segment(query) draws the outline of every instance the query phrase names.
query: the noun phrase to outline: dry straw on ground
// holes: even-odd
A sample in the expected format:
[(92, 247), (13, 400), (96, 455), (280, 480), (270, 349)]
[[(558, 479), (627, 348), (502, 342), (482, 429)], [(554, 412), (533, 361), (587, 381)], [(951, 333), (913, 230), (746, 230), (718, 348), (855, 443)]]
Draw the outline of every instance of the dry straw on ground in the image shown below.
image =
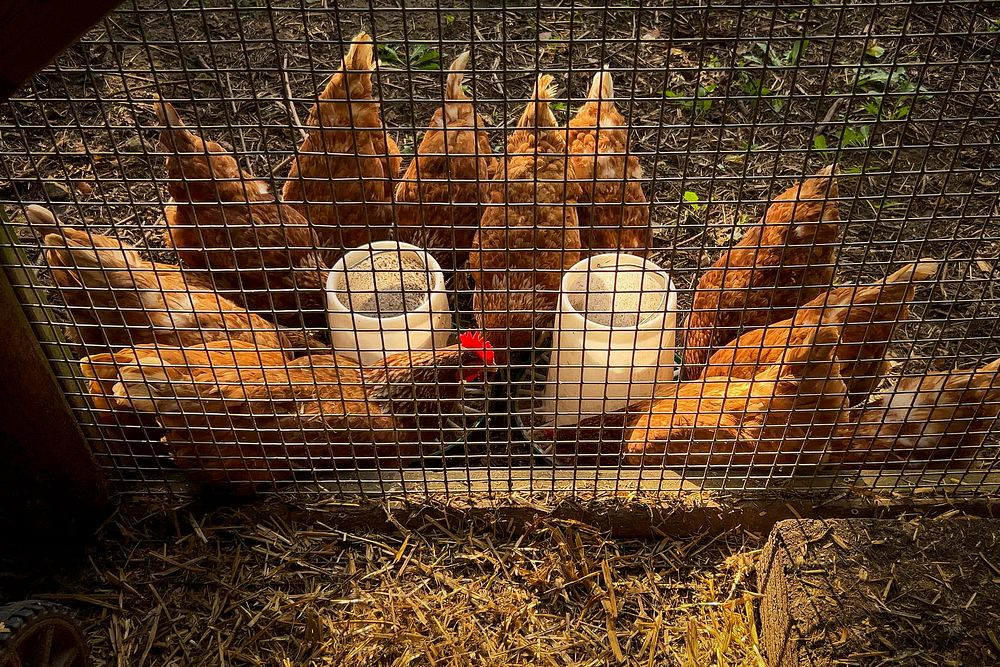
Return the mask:
[(587, 525), (564, 521), (540, 521), (521, 534), (505, 534), (503, 530), (456, 532), (433, 520), (418, 530), (401, 529), (391, 534), (353, 534), (327, 528), (317, 512), (303, 520), (303, 506), (272, 499), (260, 506), (202, 512), (180, 504), (133, 503), (105, 526), (86, 573), (65, 576), (52, 596), (79, 609), (99, 663), (133, 667), (222, 665), (339, 666), (404, 665), (574, 666), (615, 664), (766, 667), (759, 653), (750, 573), (759, 537), (735, 533), (689, 539), (609, 540)]

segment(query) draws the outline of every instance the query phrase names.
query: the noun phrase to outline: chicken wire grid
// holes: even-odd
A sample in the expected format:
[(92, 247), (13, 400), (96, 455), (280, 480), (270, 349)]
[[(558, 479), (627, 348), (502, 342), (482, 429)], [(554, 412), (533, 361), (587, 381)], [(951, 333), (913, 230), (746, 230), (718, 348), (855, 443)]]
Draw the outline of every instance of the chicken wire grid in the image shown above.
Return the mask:
[[(406, 2), (390, 7), (353, 3), (125, 3), (0, 107), (0, 203), (6, 208), (4, 265), (99, 462), (121, 491), (183, 491), (190, 482), (234, 490), (312, 486), (386, 494), (416, 490), (647, 490), (664, 493), (705, 485), (744, 493), (789, 484), (864, 484), (895, 492), (931, 485), (955, 494), (996, 494), (995, 451), (987, 434), (999, 400), (989, 389), (1000, 348), (997, 293), (1000, 72), (996, 60), (1000, 2), (796, 3), (453, 4)], [(552, 365), (550, 330), (561, 284), (582, 254), (568, 218), (598, 214), (585, 195), (607, 185), (611, 215), (649, 221), (653, 240), (648, 253), (619, 237), (616, 248), (676, 290), (676, 322), (657, 321), (664, 336), (651, 367), (657, 401), (548, 428), (555, 407), (535, 407)], [(413, 241), (443, 265), (444, 320), (434, 345), (453, 343), (459, 331), (486, 330), (501, 367), (465, 382), (487, 350), (438, 363), (406, 359), (391, 378), (379, 361), (359, 371), (323, 348), (353, 325), (326, 326), (324, 279), (344, 250), (377, 239)], [(542, 72), (555, 80), (548, 107), (562, 128), (594, 93), (622, 111), (620, 122), (602, 109), (589, 124), (609, 142), (597, 151), (630, 167), (576, 174), (569, 134), (539, 130), (561, 175), (544, 174), (514, 131)], [(351, 125), (380, 113), (381, 128), (327, 134), (327, 142), (299, 147), (316, 123), (309, 111), (362, 30), (373, 49), (374, 106), (363, 87), (346, 92)], [(907, 288), (878, 302), (896, 308), (888, 319), (860, 308), (822, 311), (825, 324), (840, 317), (855, 326), (817, 332), (820, 306), (793, 310), (825, 292), (814, 284), (873, 285), (892, 275)], [(483, 141), (423, 151), (427, 171), (406, 172), (443, 100), (468, 95)], [(287, 210), (267, 200), (311, 201), (300, 229), (286, 212), (252, 244), (235, 240), (230, 210)], [(889, 340), (885, 364), (856, 362), (850, 385), (836, 385), (830, 349), (852, 331), (868, 344)], [(691, 374), (722, 344), (769, 321), (773, 326), (716, 368), (700, 390), (673, 382), (674, 365)], [(239, 170), (164, 168), (166, 157), (195, 160), (206, 148), (180, 146), (181, 124), (235, 157)], [(511, 294), (537, 295), (543, 317), (505, 302), (478, 309), (471, 294), (478, 280), (528, 280)], [(754, 231), (778, 194), (832, 165), (835, 173), (791, 195), (787, 233), (773, 237)], [(587, 387), (579, 377), (608, 358), (578, 354), (588, 345), (562, 336), (563, 367), (577, 374), (557, 386), (572, 399)], [(164, 216), (174, 202), (200, 223), (193, 246), (164, 241)], [(698, 296), (733, 303), (728, 321), (699, 306), (709, 344), (698, 344), (688, 314)], [(587, 314), (606, 323), (648, 295), (621, 289)], [(460, 265), (478, 228), (494, 255), (482, 275)], [(120, 358), (94, 387), (79, 359), (110, 352)], [(421, 254), (419, 307), (433, 307), (437, 272)], [(753, 268), (709, 269), (735, 246)], [(464, 89), (448, 85), (448, 66), (466, 50)], [(818, 212), (841, 219), (831, 240), (820, 240)], [(344, 185), (331, 208), (309, 189)], [(291, 173), (297, 163), (323, 159), (325, 174)], [(542, 230), (511, 241), (511, 217)], [(644, 349), (635, 322), (618, 353)], [(741, 355), (763, 347), (758, 380)], [(100, 234), (138, 248), (134, 256), (107, 242), (71, 230)], [(449, 232), (437, 244), (404, 224)], [(618, 394), (634, 383), (606, 378), (603, 394)], [(537, 334), (529, 344), (513, 344), (527, 320)], [(812, 333), (775, 324), (795, 313)], [(32, 204), (52, 210), (60, 221), (41, 222)], [(132, 391), (131, 408), (114, 397), (115, 385)], [(100, 285), (121, 278), (129, 287), (101, 293)], [(506, 169), (484, 165), (487, 147)], [(560, 225), (547, 236), (544, 220), (554, 214)], [(666, 296), (639, 310), (665, 310)], [(503, 358), (504, 343), (523, 348)], [(407, 272), (395, 265), (397, 290)], [(127, 351), (156, 341), (158, 350)], [(414, 404), (414, 386), (429, 398)]]

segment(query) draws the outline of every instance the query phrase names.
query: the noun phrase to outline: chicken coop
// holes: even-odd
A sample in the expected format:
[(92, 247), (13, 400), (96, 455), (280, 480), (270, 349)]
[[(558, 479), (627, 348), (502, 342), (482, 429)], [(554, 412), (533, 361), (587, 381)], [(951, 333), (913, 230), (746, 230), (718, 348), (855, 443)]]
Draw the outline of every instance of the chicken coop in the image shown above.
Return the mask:
[[(994, 494), (996, 453), (989, 431), (998, 410), (997, 181), (998, 74), (995, 56), (1000, 14), (992, 2), (838, 5), (503, 6), (131, 3), (116, 8), (23, 85), (27, 72), (9, 73), (2, 116), (4, 264), (13, 332), (9, 367), (51, 379), (43, 420), (73, 432), (112, 494), (258, 493), (311, 490), (367, 494), (643, 491), (658, 495), (708, 489), (744, 495), (849, 486), (904, 494), (918, 489), (970, 497)], [(10, 57), (44, 49), (52, 33)]]
[[(694, 597), (687, 626), (648, 616), (646, 606), (663, 606), (649, 562), (695, 562), (727, 530), (765, 531), (779, 519), (995, 511), (1000, 481), (995, 423), (1000, 410), (1000, 3), (991, 1), (506, 3), (131, 0), (127, 2), (13, 4), (0, 10), (0, 265), (4, 323), (0, 492), (5, 532), (33, 529), (56, 541), (72, 530), (89, 535), (114, 501), (112, 551), (157, 532), (186, 537), (161, 549), (158, 576), (207, 575), (216, 556), (187, 552), (229, 530), (229, 513), (212, 523), (175, 508), (206, 500), (257, 499), (231, 557), (298, 572), (324, 538), (345, 540), (350, 526), (401, 528), (418, 519), (443, 529), (452, 543), (430, 547), (424, 575), (443, 563), (517, 563), (541, 603), (499, 589), (492, 604), (521, 611), (525, 645), (504, 645), (476, 621), (444, 621), (452, 634), (502, 664), (543, 664), (537, 646), (553, 641), (547, 664), (587, 664), (579, 647), (600, 634), (619, 663), (632, 651), (685, 664), (757, 664), (753, 593), (741, 593), (742, 555)], [(195, 595), (213, 619), (243, 613), (244, 604), (151, 586), (156, 603), (141, 622), (114, 617), (110, 645), (139, 664), (250, 664), (247, 645), (294, 665), (329, 649), (334, 664), (409, 664), (360, 650), (392, 624), (424, 624), (424, 599), (399, 585), (370, 607), (370, 635), (312, 609), (313, 601), (221, 575), (214, 594), (271, 599), (226, 633), (188, 628), (169, 597)], [(573, 522), (529, 531), (530, 558), (446, 528), (459, 513), (469, 524), (531, 523), (539, 513), (628, 536), (700, 535), (686, 545), (618, 546)], [(305, 578), (335, 570), (374, 578), (411, 559), (404, 541), (362, 539), (347, 564), (312, 565)], [(101, 586), (120, 585), (120, 596), (80, 598), (112, 614), (145, 602), (145, 589), (127, 579), (130, 565), (100, 570)], [(247, 629), (259, 622), (301, 633), (311, 648), (294, 656)], [(547, 633), (569, 608), (542, 614), (555, 590), (588, 621), (557, 641)], [(433, 604), (480, 605), (458, 570), (434, 576), (455, 590)], [(803, 543), (855, 544), (840, 528), (809, 529)], [(704, 636), (745, 662), (710, 662)], [(128, 514), (132, 502), (171, 507), (173, 523), (145, 510)], [(708, 608), (729, 614), (702, 634), (697, 624)], [(932, 550), (955, 540), (932, 529), (922, 534)], [(345, 610), (357, 608), (358, 588), (334, 594)], [(290, 498), (306, 504), (304, 518), (288, 519)], [(194, 647), (209, 646), (216, 662), (196, 662)], [(428, 629), (399, 632), (408, 647)], [(632, 613), (636, 630), (613, 629)], [(412, 603), (407, 620), (385, 620)]]

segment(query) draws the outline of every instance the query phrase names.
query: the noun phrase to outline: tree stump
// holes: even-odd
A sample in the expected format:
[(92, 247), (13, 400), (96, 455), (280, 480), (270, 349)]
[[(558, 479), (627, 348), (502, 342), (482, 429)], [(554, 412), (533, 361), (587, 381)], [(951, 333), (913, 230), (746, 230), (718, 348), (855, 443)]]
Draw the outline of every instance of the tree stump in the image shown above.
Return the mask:
[(763, 647), (771, 667), (845, 667), (849, 665), (923, 665), (969, 667), (1000, 664), (1000, 520), (960, 518), (913, 518), (906, 520), (847, 519), (841, 520), (784, 520), (775, 525), (757, 567)]

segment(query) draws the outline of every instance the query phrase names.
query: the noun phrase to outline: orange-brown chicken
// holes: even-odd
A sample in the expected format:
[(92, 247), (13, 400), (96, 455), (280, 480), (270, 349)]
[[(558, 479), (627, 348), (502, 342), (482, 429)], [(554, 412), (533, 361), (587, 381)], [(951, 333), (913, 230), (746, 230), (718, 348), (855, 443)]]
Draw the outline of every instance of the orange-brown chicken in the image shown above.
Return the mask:
[[(148, 360), (162, 357), (178, 368), (187, 368), (190, 373), (201, 372), (205, 369), (258, 365), (283, 366), (287, 356), (283, 352), (260, 349), (244, 341), (219, 340), (200, 346), (183, 348), (166, 345), (148, 344), (122, 350), (115, 353), (96, 354), (81, 360), (81, 369), (87, 380), (89, 399), (106, 425), (134, 426), (139, 425), (145, 428), (147, 434), (152, 434), (159, 426), (150, 415), (142, 414), (124, 399), (115, 397), (114, 386), (118, 381), (118, 367), (141, 364)], [(162, 436), (162, 431), (156, 431), (156, 440)]]
[[(218, 295), (196, 277), (177, 266), (144, 261), (134, 247), (109, 237), (60, 226), (50, 211), (33, 205), (27, 212), (31, 225), (44, 234), (45, 255), (53, 279), (73, 323), (67, 330), (68, 337), (83, 344), (88, 352), (151, 343), (166, 345), (200, 345), (217, 341), (227, 344), (234, 340), (252, 343), (266, 353), (270, 350), (284, 357), (317, 345), (298, 332), (281, 330), (273, 324)], [(102, 428), (110, 447), (126, 448), (112, 454), (130, 455), (143, 451), (144, 444), (159, 439), (158, 428), (154, 421), (116, 407), (109, 397), (108, 388), (90, 381), (90, 399), (93, 419)]]
[(117, 348), (149, 343), (186, 346), (229, 339), (249, 342), (263, 349), (292, 351), (305, 341), (301, 336), (297, 337), (215, 293), (202, 280), (177, 266), (143, 260), (134, 247), (113, 238), (57, 225), (55, 217), (45, 209), (33, 205), (28, 211), (29, 221), (39, 230), (52, 232), (44, 235), (45, 255), (54, 281), (74, 323), (72, 331), (87, 348)]
[(908, 317), (908, 303), (914, 299), (915, 281), (927, 280), (937, 274), (936, 262), (924, 261), (900, 269), (878, 284), (836, 288), (806, 304), (797, 311), (794, 318), (745, 333), (740, 338), (715, 352), (710, 359), (703, 378), (722, 377), (750, 379), (770, 365), (778, 363), (786, 347), (800, 344), (811, 331), (821, 326), (842, 325), (844, 330), (835, 352), (836, 359), (843, 364), (840, 373), (848, 388), (852, 405), (866, 400), (890, 370), (885, 356), (898, 322)]
[(835, 326), (812, 330), (800, 346), (787, 348), (780, 365), (769, 367), (750, 381), (718, 378), (679, 383), (660, 394), (652, 403), (651, 408), (633, 419), (625, 437), (626, 461), (631, 464), (708, 467), (774, 467), (819, 464), (826, 444), (847, 405), (846, 388), (838, 373), (838, 363), (832, 358), (840, 334)]
[(337, 251), (389, 238), (392, 227), (392, 180), (398, 176), (401, 164), (398, 147), (383, 127), (378, 100), (373, 98), (374, 45), (369, 34), (360, 33), (354, 39), (338, 72), (333, 75), (308, 116), (307, 137), (299, 148), (283, 190), (282, 199), (294, 205), (309, 221), (315, 230), (323, 247)]
[(569, 122), (569, 145), (573, 167), (582, 188), (580, 204), (590, 204), (578, 208), (582, 245), (592, 253), (622, 251), (643, 254), (651, 247), (652, 239), (647, 200), (642, 187), (643, 171), (636, 156), (630, 154), (627, 122), (614, 103), (613, 79), (610, 72), (603, 71), (596, 74), (588, 94), (588, 101)]
[(429, 250), (445, 271), (460, 268), (464, 265), (479, 223), (480, 203), (487, 201), (490, 183), (496, 168), (484, 122), (476, 113), (462, 86), (470, 54), (466, 51), (453, 62), (447, 79), (444, 106), (435, 112), (425, 135), (396, 190), (396, 236), (398, 240)]
[(739, 243), (720, 258), (699, 280), (686, 326), (683, 378), (689, 380), (701, 377), (705, 363), (713, 351), (739, 337), (744, 331), (791, 318), (797, 308), (817, 297), (830, 287), (834, 279), (836, 252), (841, 226), (836, 197), (840, 194), (829, 166), (815, 176), (785, 191), (770, 204), (762, 224), (748, 229)]
[(956, 370), (900, 379), (892, 391), (880, 397), (877, 401), (852, 412), (836, 430), (835, 449), (826, 462), (835, 467), (872, 465), (880, 469), (911, 464), (929, 468), (968, 469), (979, 452), (1000, 411), (1000, 359), (974, 371)]
[[(290, 362), (255, 357), (253, 347), (234, 343), (234, 352), (154, 349), (126, 350), (113, 355), (99, 355), (83, 361), (105, 382), (114, 382), (113, 392), (123, 403), (153, 414), (166, 432), (165, 443), (173, 459), (197, 480), (214, 485), (229, 485), (234, 491), (250, 491), (258, 484), (291, 479), (296, 469), (315, 467), (369, 465), (397, 467), (437, 443), (442, 417), (459, 414), (463, 383), (483, 379), (493, 361), (491, 349), (464, 334), (459, 344), (440, 351), (394, 354), (377, 366), (360, 368), (332, 355), (305, 356)], [(192, 368), (191, 360), (203, 362)]]
[(494, 346), (502, 363), (506, 363), (509, 351), (532, 346), (536, 333), (551, 324), (563, 272), (579, 261), (581, 244), (576, 211), (571, 204), (579, 199), (581, 189), (574, 181), (573, 167), (566, 158), (566, 131), (559, 128), (548, 103), (554, 93), (552, 76), (542, 75), (538, 80), (533, 96), (508, 141), (508, 157), (499, 172), (491, 192), (491, 205), (484, 213), (467, 263), (475, 284), (473, 311), (486, 337)]
[(305, 219), (293, 208), (261, 195), (255, 198), (234, 157), (217, 143), (204, 140), (188, 130), (173, 107), (162, 100), (155, 105), (161, 126), (161, 144), (170, 154), (166, 161), (172, 205), (167, 207), (165, 241), (188, 267), (209, 273), (204, 278), (232, 299), (285, 325), (317, 329), (325, 327), (325, 302), (324, 287), (327, 265), (332, 258), (317, 251), (318, 240)]

